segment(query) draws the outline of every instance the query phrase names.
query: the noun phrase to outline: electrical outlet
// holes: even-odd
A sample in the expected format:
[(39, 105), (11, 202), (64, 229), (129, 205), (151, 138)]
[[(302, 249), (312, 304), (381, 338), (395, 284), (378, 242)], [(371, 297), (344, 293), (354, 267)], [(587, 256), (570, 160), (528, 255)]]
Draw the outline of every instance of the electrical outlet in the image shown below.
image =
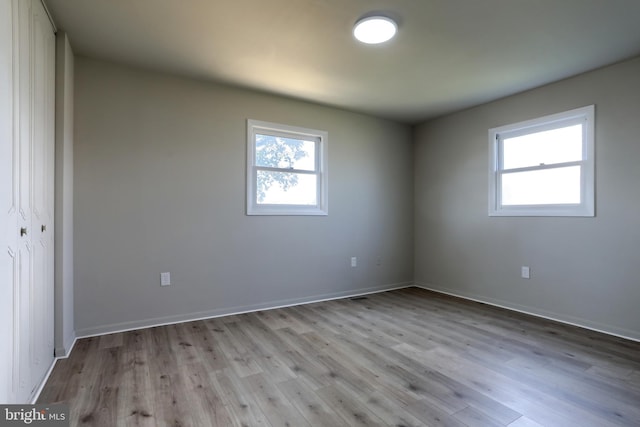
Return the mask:
[(522, 266), (521, 269), (521, 277), (525, 279), (529, 279), (530, 277), (530, 267), (526, 266)]
[(167, 286), (171, 285), (171, 281), (170, 272), (164, 272), (160, 274), (161, 284), (161, 286)]
[(351, 257), (351, 267), (357, 267), (357, 257)]

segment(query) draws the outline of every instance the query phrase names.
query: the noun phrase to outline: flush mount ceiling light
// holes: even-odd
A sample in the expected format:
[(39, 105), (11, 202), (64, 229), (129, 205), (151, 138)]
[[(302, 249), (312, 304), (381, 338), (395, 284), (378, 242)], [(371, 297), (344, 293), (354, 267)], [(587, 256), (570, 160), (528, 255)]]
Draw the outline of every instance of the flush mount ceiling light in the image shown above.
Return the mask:
[(370, 44), (377, 44), (385, 42), (391, 39), (397, 33), (397, 24), (390, 18), (383, 16), (368, 16), (357, 21), (354, 27), (353, 33), (356, 39), (363, 43)]

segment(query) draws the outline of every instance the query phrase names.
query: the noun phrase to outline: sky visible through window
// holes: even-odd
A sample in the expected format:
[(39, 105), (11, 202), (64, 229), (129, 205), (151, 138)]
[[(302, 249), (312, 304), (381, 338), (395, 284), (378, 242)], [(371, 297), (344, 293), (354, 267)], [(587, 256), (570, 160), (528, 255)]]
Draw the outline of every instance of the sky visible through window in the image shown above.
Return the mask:
[[(502, 173), (502, 205), (577, 204), (581, 203), (581, 170), (580, 166), (560, 166), (556, 168)], [(510, 138), (504, 138), (503, 143), (503, 170), (550, 165), (583, 160), (582, 146), (583, 128), (581, 124)]]

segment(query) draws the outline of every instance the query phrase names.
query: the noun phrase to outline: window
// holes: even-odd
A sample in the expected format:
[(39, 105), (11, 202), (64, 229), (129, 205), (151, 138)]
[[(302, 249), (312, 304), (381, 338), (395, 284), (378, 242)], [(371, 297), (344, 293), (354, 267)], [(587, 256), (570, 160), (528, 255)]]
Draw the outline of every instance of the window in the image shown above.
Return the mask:
[(328, 215), (327, 184), (327, 132), (253, 120), (247, 120), (247, 215)]
[(490, 155), (489, 188), (489, 216), (594, 216), (594, 105), (489, 130)]

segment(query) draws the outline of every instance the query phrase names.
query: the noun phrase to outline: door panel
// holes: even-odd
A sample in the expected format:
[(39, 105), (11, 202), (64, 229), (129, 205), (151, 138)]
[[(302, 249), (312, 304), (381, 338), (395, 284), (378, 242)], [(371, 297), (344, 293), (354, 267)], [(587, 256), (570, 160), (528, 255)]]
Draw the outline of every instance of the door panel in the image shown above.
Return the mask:
[(39, 0), (32, 0), (31, 62), (32, 70), (32, 106), (31, 110), (32, 130), (32, 206), (31, 210), (33, 279), (31, 284), (30, 313), (30, 349), (31, 395), (43, 379), (53, 359), (53, 262), (53, 202), (51, 187), (53, 180), (53, 161), (54, 140), (53, 117), (54, 65), (52, 61), (55, 50), (54, 34), (47, 14)]
[(55, 36), (47, 14), (39, 0), (0, 0), (0, 88), (5, 96), (0, 97), (0, 292), (0, 331), (3, 344), (0, 348), (0, 403), (28, 403), (53, 362), (54, 315), (53, 311), (54, 261), (53, 242), (54, 180), (54, 144)]
[(31, 2), (17, 1), (13, 1), (15, 27), (14, 40), (14, 128), (17, 153), (16, 185), (14, 189), (17, 202), (17, 223), (14, 230), (17, 244), (17, 288), (14, 296), (15, 342), (17, 346), (14, 355), (14, 372), (18, 373), (14, 387), (14, 397), (16, 402), (25, 402), (31, 392), (30, 333), (31, 328), (30, 311), (31, 287), (33, 279), (32, 236), (32, 171), (33, 145), (31, 135), (31, 62)]

